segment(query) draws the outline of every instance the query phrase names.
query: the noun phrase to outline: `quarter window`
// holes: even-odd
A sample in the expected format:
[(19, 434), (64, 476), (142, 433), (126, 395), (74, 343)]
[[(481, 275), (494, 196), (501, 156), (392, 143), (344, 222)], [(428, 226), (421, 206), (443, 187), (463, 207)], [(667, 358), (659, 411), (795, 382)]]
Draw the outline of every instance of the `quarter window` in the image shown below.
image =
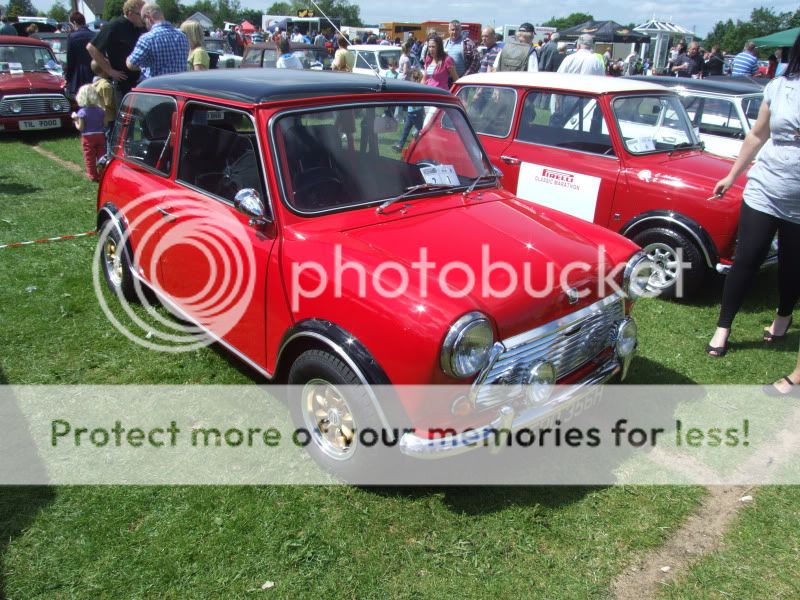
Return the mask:
[(509, 135), (514, 115), (516, 103), (516, 92), (512, 88), (485, 86), (468, 86), (460, 89), (458, 95), (466, 109), (471, 122), (476, 131), (480, 134), (504, 138)]
[(166, 175), (171, 172), (173, 157), (174, 119), (177, 108), (174, 98), (150, 94), (130, 94), (125, 99), (122, 105), (112, 138), (112, 150), (115, 155), (122, 157), (126, 160), (146, 166)]

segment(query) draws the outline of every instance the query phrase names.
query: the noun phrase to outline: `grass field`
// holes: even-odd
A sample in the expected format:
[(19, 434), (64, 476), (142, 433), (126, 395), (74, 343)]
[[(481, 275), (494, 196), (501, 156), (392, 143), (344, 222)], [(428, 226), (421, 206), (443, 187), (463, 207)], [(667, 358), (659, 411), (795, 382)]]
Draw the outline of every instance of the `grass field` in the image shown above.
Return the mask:
[[(639, 553), (659, 547), (703, 499), (703, 489), (694, 487), (526, 488), (423, 488), (370, 490), (342, 487), (110, 487), (0, 488), (0, 598), (144, 597), (241, 597), (257, 594), (285, 597), (355, 598), (472, 597), (604, 598), (611, 582)], [(151, 352), (122, 338), (109, 324), (97, 305), (91, 283), (92, 237), (0, 251), (0, 383), (22, 384), (101, 383), (249, 383), (257, 378), (214, 347), (176, 355)], [(775, 274), (761, 274), (736, 324), (732, 350), (724, 359), (710, 359), (702, 352), (715, 321), (722, 281), (714, 279), (693, 302), (643, 301), (634, 309), (640, 332), (640, 351), (628, 378), (633, 383), (765, 383), (790, 371), (798, 345), (798, 329), (793, 329), (785, 346), (764, 349), (759, 336), (774, 311)], [(797, 487), (760, 489), (726, 536), (727, 548), (698, 562), (685, 576), (661, 591), (664, 598), (787, 598), (800, 596), (800, 520)], [(73, 135), (44, 134), (27, 138), (0, 137), (0, 244), (93, 230), (95, 185), (31, 150), (34, 143), (75, 164), (82, 165), (79, 142)], [(275, 582), (275, 588), (262, 591), (265, 581)]]

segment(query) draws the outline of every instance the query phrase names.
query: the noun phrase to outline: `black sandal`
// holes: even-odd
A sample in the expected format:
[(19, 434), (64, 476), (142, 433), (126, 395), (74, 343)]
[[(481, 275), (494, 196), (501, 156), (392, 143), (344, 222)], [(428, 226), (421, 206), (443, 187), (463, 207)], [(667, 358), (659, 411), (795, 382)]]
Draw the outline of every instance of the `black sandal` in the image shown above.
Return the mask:
[(727, 342), (725, 345), (717, 347), (711, 346), (709, 343), (706, 347), (706, 352), (708, 356), (715, 358), (719, 358), (723, 357), (727, 354), (728, 350)]
[(774, 384), (770, 384), (763, 386), (762, 390), (765, 395), (769, 397), (779, 397), (800, 396), (800, 387), (787, 376), (784, 376), (780, 381), (784, 381), (789, 384), (790, 388), (787, 392), (781, 392)]
[(787, 336), (793, 320), (791, 315), (783, 334), (779, 335), (769, 332), (768, 329), (765, 329), (763, 335), (763, 341), (768, 344), (785, 340)]

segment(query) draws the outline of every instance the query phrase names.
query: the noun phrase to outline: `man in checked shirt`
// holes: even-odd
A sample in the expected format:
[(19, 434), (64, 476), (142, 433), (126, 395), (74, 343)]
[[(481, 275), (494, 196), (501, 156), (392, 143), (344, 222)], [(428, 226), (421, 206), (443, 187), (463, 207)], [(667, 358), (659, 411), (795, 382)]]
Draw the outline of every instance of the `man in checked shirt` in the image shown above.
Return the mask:
[(189, 51), (189, 42), (185, 35), (164, 19), (164, 16), (158, 4), (148, 3), (141, 8), (141, 18), (148, 31), (139, 37), (133, 51), (128, 57), (126, 63), (129, 70), (141, 70), (140, 81), (160, 75), (186, 71)]

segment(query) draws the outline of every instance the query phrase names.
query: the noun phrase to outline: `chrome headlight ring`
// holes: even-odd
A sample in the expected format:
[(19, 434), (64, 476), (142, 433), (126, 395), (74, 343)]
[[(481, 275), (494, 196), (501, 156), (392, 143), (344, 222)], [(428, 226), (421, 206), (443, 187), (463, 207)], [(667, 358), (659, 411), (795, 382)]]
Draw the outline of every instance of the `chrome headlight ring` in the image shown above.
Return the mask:
[(622, 289), (628, 299), (634, 301), (646, 295), (649, 290), (648, 284), (653, 273), (654, 267), (652, 262), (643, 251), (639, 251), (632, 256), (627, 263), (623, 274)]
[(449, 376), (462, 379), (475, 375), (483, 369), (487, 363), (491, 349), (494, 343), (494, 333), (488, 318), (480, 312), (474, 311), (459, 318), (449, 329), (442, 345), (440, 353), (440, 365), (443, 371)]

